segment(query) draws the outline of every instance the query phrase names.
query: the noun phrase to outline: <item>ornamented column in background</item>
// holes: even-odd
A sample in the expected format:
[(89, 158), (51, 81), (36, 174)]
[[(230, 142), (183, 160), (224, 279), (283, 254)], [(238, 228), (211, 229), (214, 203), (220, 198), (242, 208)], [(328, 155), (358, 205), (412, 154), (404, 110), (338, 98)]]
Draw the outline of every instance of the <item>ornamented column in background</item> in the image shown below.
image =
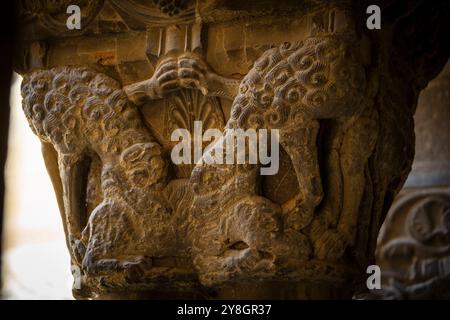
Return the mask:
[(412, 171), (390, 211), (380, 232), (378, 248), (378, 258), (382, 271), (384, 287), (392, 297), (405, 299), (424, 298), (450, 298), (450, 132), (450, 61), (439, 76), (429, 83), (428, 87), (421, 93), (415, 118), (416, 144), (416, 153)]

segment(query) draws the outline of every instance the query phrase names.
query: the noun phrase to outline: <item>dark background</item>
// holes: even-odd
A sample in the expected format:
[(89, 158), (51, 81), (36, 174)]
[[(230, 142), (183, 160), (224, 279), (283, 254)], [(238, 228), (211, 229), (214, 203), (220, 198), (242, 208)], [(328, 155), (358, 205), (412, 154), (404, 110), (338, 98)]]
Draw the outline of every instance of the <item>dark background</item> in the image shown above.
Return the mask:
[[(9, 104), (9, 94), (11, 82), (12, 70), (12, 60), (15, 34), (17, 29), (15, 18), (15, 1), (4, 1), (0, 7), (0, 39), (1, 43), (0, 52), (0, 171), (0, 267), (1, 265), (1, 258), (3, 222), (4, 196), (5, 187), (4, 180), (4, 167), (7, 154), (7, 149), (9, 122), (10, 107)], [(2, 284), (1, 272), (0, 275), (0, 289)]]

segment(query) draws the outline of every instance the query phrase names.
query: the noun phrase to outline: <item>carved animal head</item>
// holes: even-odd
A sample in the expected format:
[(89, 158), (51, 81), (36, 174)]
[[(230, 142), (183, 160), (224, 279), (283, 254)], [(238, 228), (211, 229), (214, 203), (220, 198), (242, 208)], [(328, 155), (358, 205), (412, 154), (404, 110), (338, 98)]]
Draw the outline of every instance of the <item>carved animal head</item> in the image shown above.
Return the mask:
[(347, 42), (339, 40), (335, 37), (313, 37), (295, 44), (285, 43), (278, 47), (267, 50), (257, 61), (241, 83), (238, 96), (234, 100), (228, 127), (261, 128), (278, 128), (283, 125), (289, 120), (297, 120), (339, 117), (343, 115), (350, 114), (360, 105), (365, 89), (365, 74), (362, 65), (352, 56), (352, 52)]

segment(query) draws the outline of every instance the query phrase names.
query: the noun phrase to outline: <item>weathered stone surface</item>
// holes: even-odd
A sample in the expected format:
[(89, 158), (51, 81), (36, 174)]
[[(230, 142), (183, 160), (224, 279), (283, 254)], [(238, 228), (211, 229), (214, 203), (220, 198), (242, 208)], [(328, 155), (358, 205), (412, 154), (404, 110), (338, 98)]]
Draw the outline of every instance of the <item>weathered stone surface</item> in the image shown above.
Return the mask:
[[(57, 193), (73, 264), (82, 270), (82, 288), (73, 291), (79, 297), (126, 297), (313, 298), (350, 297), (362, 282), (367, 264), (373, 263), (378, 230), (393, 199), (407, 177), (414, 154), (414, 114), (418, 93), (440, 70), (450, 54), (446, 38), (448, 2), (405, 4), (400, 1), (383, 1), (383, 29), (372, 31), (365, 28), (365, 2), (337, 1), (180, 1), (97, 0), (80, 2), (84, 17), (82, 30), (73, 32), (62, 27), (65, 4), (46, 6), (45, 2), (29, 2), (40, 8), (34, 16), (28, 4), (20, 12), (27, 18), (16, 69), (25, 75), (22, 90), (24, 110), (30, 125), (44, 143), (44, 156)], [(170, 161), (171, 133), (178, 127), (194, 132), (194, 121), (202, 121), (205, 130), (213, 127), (222, 131), (225, 139), (230, 128), (279, 129), (281, 166), (276, 176), (260, 177), (258, 164), (223, 165), (176, 165)], [(418, 19), (421, 11), (433, 18)]]

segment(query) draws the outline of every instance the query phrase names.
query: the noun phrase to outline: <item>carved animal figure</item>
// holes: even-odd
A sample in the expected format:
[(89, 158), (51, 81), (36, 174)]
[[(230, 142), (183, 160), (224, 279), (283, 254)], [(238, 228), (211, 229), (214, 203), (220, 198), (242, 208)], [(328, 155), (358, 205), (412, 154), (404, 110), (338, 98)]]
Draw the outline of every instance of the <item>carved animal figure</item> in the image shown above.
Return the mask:
[[(194, 212), (203, 212), (205, 225), (212, 229), (203, 233), (197, 247), (195, 261), (205, 282), (215, 282), (231, 278), (238, 272), (254, 273), (262, 268), (263, 262), (267, 266), (291, 259), (308, 259), (311, 252), (309, 240), (300, 231), (311, 225), (316, 207), (321, 202), (323, 193), (316, 145), (320, 119), (342, 119), (342, 126), (349, 127), (361, 113), (366, 86), (365, 72), (363, 66), (352, 54), (351, 42), (336, 36), (310, 38), (296, 44), (284, 43), (279, 47), (268, 50), (255, 62), (254, 66), (241, 82), (238, 94), (234, 100), (227, 129), (279, 129), (280, 143), (292, 161), (300, 191), (297, 197), (280, 208), (265, 198), (258, 196), (256, 166), (199, 163), (192, 173), (191, 182), (196, 193), (194, 201)], [(343, 238), (326, 236), (336, 231), (322, 231), (325, 238), (318, 245), (316, 254), (325, 259), (328, 247), (333, 245), (345, 248), (347, 238), (354, 230), (342, 230)], [(342, 215), (348, 228), (352, 229), (356, 224), (357, 209), (351, 205), (345, 209), (350, 212)], [(368, 155), (361, 151), (361, 155), (351, 154), (357, 163), (363, 162)], [(357, 180), (365, 173), (351, 168)], [(284, 246), (290, 247), (290, 256), (285, 256)], [(225, 130), (224, 138), (216, 143), (221, 145), (228, 134)], [(215, 148), (211, 148), (209, 156), (213, 156)], [(223, 273), (217, 272), (219, 264)], [(214, 225), (208, 221), (220, 221)], [(325, 247), (322, 254), (321, 247), (325, 242)], [(364, 139), (355, 139), (357, 144)], [(291, 248), (298, 248), (297, 252)]]
[[(165, 185), (167, 165), (161, 154), (161, 148), (142, 123), (136, 107), (130, 103), (117, 81), (92, 69), (83, 67), (65, 67), (46, 70), (38, 70), (24, 77), (22, 86), (23, 108), (32, 130), (42, 141), (52, 144), (57, 153), (64, 200), (64, 212), (73, 259), (89, 274), (94, 275), (112, 271), (128, 270), (148, 257), (171, 255), (173, 237), (173, 231), (170, 225), (170, 216), (160, 192)], [(97, 192), (92, 212), (87, 212), (86, 194), (91, 189)]]

